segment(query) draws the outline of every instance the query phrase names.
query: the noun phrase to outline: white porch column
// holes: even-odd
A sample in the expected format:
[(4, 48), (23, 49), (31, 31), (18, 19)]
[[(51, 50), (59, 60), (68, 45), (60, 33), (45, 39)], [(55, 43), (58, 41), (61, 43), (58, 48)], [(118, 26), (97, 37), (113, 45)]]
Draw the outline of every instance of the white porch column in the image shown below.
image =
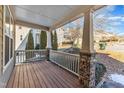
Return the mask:
[(82, 87), (95, 87), (95, 69), (94, 58), (95, 50), (94, 52), (94, 47), (93, 32), (93, 11), (89, 10), (88, 11), (84, 13), (84, 26), (83, 31), (82, 44), (82, 48), (80, 52), (80, 62), (79, 66), (80, 64), (79, 73), (80, 74), (79, 77), (80, 82), (82, 85)]
[(46, 45), (47, 51), (47, 61), (50, 61), (49, 56), (50, 58), (50, 49), (52, 48), (51, 41), (51, 30), (49, 31), (47, 31), (47, 47)]
[(46, 48), (49, 49), (51, 49), (52, 48), (51, 43), (51, 32), (49, 31), (47, 31), (47, 44)]

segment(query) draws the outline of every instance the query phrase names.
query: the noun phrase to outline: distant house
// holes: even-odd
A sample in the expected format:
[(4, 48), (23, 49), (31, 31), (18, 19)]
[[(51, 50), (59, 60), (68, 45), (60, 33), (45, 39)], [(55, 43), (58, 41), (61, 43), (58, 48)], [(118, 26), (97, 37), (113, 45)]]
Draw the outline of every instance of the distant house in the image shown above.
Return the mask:
[(41, 30), (32, 28), (25, 27), (23, 26), (18, 26), (17, 24), (16, 29), (16, 50), (25, 50), (28, 37), (28, 34), (31, 29), (32, 31), (32, 32), (34, 40), (34, 46), (35, 48), (37, 44), (40, 44), (40, 34)]

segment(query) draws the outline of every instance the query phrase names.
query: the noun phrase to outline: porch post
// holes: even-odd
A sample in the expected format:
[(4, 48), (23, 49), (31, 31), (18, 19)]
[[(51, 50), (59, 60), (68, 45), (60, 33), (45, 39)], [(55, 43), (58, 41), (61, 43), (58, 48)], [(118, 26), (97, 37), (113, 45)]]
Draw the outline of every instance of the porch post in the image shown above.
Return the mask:
[(94, 42), (93, 37), (93, 11), (89, 10), (85, 12), (84, 15), (84, 26), (83, 31), (82, 44), (82, 48), (80, 52), (80, 57), (79, 72), (79, 78), (80, 82), (82, 85), (82, 87), (87, 87), (85, 88), (91, 87), (95, 87), (95, 66), (94, 62), (95, 64), (94, 60), (95, 61), (94, 57), (95, 57), (94, 45), (93, 40)]
[(51, 32), (49, 31), (47, 31), (47, 47), (46, 45), (47, 51), (47, 58), (48, 62), (49, 60), (50, 49), (52, 48), (51, 43)]

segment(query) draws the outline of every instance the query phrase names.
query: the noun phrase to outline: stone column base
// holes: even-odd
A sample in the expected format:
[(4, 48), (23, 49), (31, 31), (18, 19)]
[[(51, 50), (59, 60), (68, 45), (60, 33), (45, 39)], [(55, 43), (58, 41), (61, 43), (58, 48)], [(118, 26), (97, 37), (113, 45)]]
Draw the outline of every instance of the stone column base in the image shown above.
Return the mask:
[(82, 87), (87, 88), (91, 87), (95, 87), (95, 61), (94, 63), (95, 54), (94, 53), (90, 54), (92, 53), (86, 53), (80, 52), (80, 57), (79, 72), (79, 80), (82, 85)]

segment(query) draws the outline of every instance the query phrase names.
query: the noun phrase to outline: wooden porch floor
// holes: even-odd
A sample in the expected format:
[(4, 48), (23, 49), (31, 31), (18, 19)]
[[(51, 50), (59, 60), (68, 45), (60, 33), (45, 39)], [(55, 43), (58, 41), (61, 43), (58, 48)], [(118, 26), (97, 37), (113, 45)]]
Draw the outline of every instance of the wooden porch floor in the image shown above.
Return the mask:
[(74, 75), (65, 70), (54, 64), (50, 62), (46, 61), (42, 62), (37, 62), (29, 63), (25, 63), (18, 65), (16, 65), (13, 71), (9, 81), (8, 80), (7, 88), (75, 88), (80, 87), (79, 80), (78, 82), (78, 77), (77, 77)]

